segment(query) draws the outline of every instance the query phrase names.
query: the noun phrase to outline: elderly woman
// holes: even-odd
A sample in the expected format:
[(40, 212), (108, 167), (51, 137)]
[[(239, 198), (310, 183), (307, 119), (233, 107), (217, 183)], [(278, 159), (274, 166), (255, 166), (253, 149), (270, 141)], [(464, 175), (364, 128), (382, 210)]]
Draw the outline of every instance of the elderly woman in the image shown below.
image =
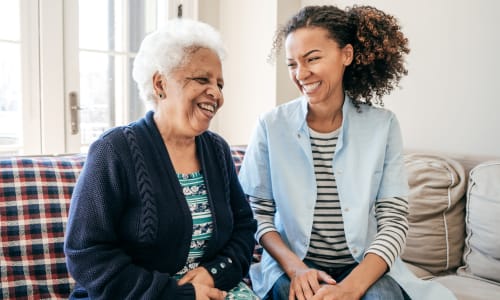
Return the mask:
[(224, 102), (222, 90), (224, 84), (221, 65), (223, 50), (221, 39), (216, 31), (206, 24), (189, 20), (171, 20), (163, 27), (145, 38), (135, 60), (133, 74), (142, 96), (154, 108), (141, 119), (128, 125), (109, 130), (91, 145), (85, 165), (73, 193), (66, 235), (65, 248), (68, 269), (77, 284), (72, 298), (111, 299), (223, 299), (230, 296), (250, 300), (255, 295), (241, 281), (249, 270), (256, 226), (251, 210), (238, 181), (228, 145), (221, 137), (207, 130), (211, 121)]

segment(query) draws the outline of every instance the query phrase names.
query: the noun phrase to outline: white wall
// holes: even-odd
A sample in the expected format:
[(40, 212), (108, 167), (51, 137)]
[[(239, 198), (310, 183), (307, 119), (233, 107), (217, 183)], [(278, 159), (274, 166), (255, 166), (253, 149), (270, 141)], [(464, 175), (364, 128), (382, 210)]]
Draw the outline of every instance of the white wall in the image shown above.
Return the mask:
[[(497, 29), (500, 24), (500, 1), (490, 0), (472, 1), (468, 0), (412, 1), (372, 0), (356, 1), (336, 0), (336, 4), (342, 7), (358, 4), (370, 4), (393, 14), (399, 19), (410, 42), (411, 52), (408, 58), (409, 75), (401, 82), (401, 87), (385, 98), (386, 107), (396, 112), (402, 127), (405, 145), (407, 149), (450, 153), (460, 155), (500, 156), (500, 122), (496, 120), (496, 115), (500, 114), (500, 98), (495, 89), (500, 86), (500, 34)], [(276, 26), (282, 23), (283, 11), (296, 11), (300, 5), (321, 4), (330, 4), (334, 1), (291, 0), (220, 0), (219, 25), (229, 50), (229, 56), (225, 63), (224, 75), (227, 84), (225, 90), (226, 103), (216, 121), (215, 130), (222, 134), (231, 144), (246, 144), (258, 115), (283, 102), (283, 96), (297, 93), (291, 85), (285, 86), (283, 82), (288, 82), (286, 72), (278, 71), (283, 65), (272, 66), (265, 61), (271, 47)], [(199, 0), (203, 2), (215, 0)]]
[(225, 84), (224, 91), (225, 103), (211, 124), (211, 129), (221, 134), (231, 145), (247, 144), (254, 126), (260, 114), (298, 95), (291, 82), (287, 78), (287, 71), (285, 63), (272, 64), (268, 62), (268, 56), (271, 52), (273, 38), (278, 24), (286, 19), (300, 8), (300, 0), (198, 0), (199, 19), (216, 27), (220, 30), (229, 54), (223, 63), (223, 68)]
[(224, 76), (225, 86), (224, 91), (225, 103), (216, 120), (217, 124), (216, 130), (232, 144), (246, 144), (257, 115), (261, 112), (271, 109), (274, 105), (274, 98), (276, 94), (276, 75), (273, 67), (265, 62), (273, 34), (272, 30), (275, 26), (276, 5), (270, 4), (276, 1), (262, 0), (246, 1), (220, 0), (220, 31), (226, 43), (228, 55), (224, 63)]

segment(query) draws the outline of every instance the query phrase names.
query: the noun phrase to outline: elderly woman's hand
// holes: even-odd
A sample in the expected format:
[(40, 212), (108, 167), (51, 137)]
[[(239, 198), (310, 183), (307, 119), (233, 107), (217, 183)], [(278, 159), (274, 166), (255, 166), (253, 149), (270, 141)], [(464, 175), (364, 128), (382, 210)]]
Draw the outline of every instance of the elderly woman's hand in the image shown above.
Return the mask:
[(194, 287), (195, 291), (196, 300), (224, 300), (227, 294), (227, 292), (219, 290), (219, 289), (207, 286), (202, 284), (192, 283), (193, 287)]
[(209, 287), (214, 287), (214, 282), (212, 277), (207, 270), (203, 267), (198, 267), (192, 270), (191, 270), (184, 275), (178, 282), (179, 286), (180, 285), (190, 282), (191, 283), (197, 283), (205, 285)]

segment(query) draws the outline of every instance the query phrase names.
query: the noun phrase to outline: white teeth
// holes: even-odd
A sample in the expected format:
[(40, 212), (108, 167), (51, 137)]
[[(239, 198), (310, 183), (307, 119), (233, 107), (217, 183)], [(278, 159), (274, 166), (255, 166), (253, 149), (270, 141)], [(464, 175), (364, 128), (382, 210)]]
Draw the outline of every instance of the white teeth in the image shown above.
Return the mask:
[(302, 86), (304, 90), (304, 91), (308, 92), (313, 90), (319, 86), (320, 82), (316, 82), (316, 83), (307, 84), (303, 84)]
[(201, 109), (207, 110), (213, 113), (214, 113), (217, 108), (217, 104), (212, 104), (200, 103), (199, 105)]

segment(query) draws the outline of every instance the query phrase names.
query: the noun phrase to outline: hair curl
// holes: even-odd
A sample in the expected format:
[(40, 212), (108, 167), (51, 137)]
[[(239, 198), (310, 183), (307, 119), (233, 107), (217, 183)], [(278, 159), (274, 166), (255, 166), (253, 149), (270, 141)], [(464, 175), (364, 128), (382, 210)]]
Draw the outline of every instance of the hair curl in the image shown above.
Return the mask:
[(305, 6), (283, 26), (277, 30), (273, 43), (273, 51), (275, 55), (280, 51), (287, 36), (298, 29), (309, 27), (319, 27), (327, 30), (330, 38), (338, 43), (341, 48), (351, 43), (354, 50), (353, 62), (347, 67), (343, 76), (343, 84), (344, 90), (358, 108), (360, 104), (372, 105), (373, 103), (383, 106), (383, 95), (389, 94), (407, 72), (405, 65), (405, 55), (409, 53), (408, 40), (403, 34), (396, 18), (382, 11), (370, 6), (357, 6), (349, 7), (343, 10), (331, 5), (322, 6)]

